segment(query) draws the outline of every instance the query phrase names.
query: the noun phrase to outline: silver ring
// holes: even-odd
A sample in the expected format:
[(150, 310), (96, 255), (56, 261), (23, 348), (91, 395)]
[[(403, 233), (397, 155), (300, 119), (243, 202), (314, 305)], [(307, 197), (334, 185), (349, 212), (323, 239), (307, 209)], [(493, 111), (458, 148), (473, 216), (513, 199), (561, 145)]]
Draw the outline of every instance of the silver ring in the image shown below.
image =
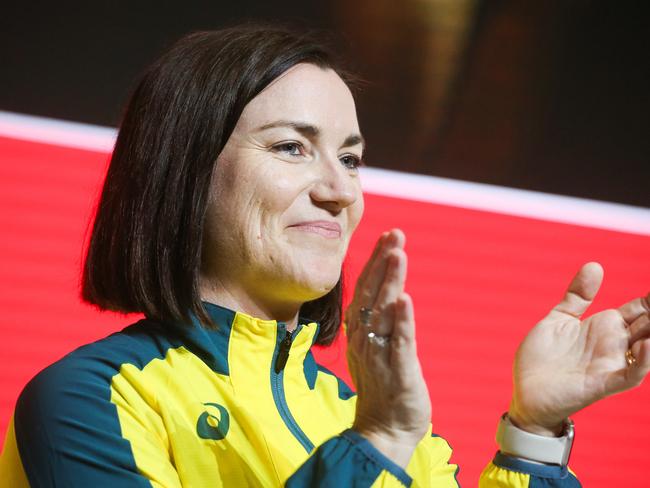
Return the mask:
[(390, 341), (390, 336), (382, 336), (378, 335), (374, 332), (369, 332), (367, 336), (368, 336), (369, 343), (370, 342), (381, 347), (385, 347)]
[(367, 327), (369, 327), (371, 324), (373, 312), (372, 308), (362, 307), (359, 310), (359, 322), (363, 325)]

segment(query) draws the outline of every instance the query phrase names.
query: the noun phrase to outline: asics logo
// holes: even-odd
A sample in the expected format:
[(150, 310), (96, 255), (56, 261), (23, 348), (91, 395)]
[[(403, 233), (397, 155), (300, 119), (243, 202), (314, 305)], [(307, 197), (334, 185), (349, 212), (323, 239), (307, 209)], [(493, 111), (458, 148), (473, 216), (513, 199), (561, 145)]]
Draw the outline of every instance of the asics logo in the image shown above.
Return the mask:
[(229, 428), (229, 414), (225, 407), (216, 403), (204, 403), (204, 405), (216, 408), (219, 413), (218, 417), (206, 411), (199, 416), (196, 427), (197, 434), (200, 438), (214, 440), (221, 440), (227, 435)]

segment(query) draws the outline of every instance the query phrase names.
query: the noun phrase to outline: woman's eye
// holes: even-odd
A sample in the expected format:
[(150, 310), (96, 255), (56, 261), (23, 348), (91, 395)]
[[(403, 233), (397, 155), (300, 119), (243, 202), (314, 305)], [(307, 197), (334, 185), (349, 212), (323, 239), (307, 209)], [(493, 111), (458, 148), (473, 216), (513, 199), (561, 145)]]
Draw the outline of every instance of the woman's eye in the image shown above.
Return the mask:
[(340, 157), (341, 162), (346, 168), (355, 170), (363, 164), (360, 157), (353, 155), (347, 154)]
[(292, 156), (298, 156), (302, 155), (302, 144), (295, 142), (286, 142), (288, 143), (283, 143), (273, 146), (273, 149), (284, 154)]

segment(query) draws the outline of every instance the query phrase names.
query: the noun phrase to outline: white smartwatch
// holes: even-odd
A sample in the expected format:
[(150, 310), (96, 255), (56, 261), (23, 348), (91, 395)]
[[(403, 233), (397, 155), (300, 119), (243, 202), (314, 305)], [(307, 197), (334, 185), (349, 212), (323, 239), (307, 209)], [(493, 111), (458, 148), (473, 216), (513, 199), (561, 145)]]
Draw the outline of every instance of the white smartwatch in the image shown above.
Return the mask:
[(496, 440), (502, 453), (508, 455), (540, 463), (560, 465), (561, 467), (567, 467), (574, 439), (574, 424), (569, 418), (565, 423), (562, 437), (550, 437), (538, 435), (517, 428), (510, 420), (506, 412), (500, 419), (497, 431)]

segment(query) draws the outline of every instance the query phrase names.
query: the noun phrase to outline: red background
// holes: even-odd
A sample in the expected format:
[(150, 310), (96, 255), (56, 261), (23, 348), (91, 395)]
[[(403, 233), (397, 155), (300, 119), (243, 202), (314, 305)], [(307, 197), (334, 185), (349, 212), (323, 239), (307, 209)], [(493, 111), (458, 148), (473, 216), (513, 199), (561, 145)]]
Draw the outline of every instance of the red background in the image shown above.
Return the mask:
[[(593, 310), (611, 307), (648, 292), (650, 285), (650, 237), (367, 194), (365, 217), (352, 242), (347, 265), (348, 284), (353, 282), (379, 233), (394, 226), (406, 232), (409, 267), (407, 290), (412, 294), (416, 308), (419, 354), (432, 397), (434, 431), (447, 439), (454, 448), (453, 461), (461, 465), (459, 480), (463, 486), (475, 486), (480, 472), (497, 449), (493, 439), (498, 416), (507, 409), (510, 392), (510, 368), (516, 346), (526, 333), (561, 297), (573, 273), (587, 260), (602, 262), (607, 276)], [(79, 270), (87, 227), (108, 161), (108, 154), (4, 138), (0, 138), (0, 330), (3, 336), (0, 352), (4, 367), (0, 371), (0, 433), (4, 433), (20, 389), (36, 372), (77, 346), (102, 337), (132, 322), (135, 318), (99, 312), (81, 303), (78, 297)], [(599, 403), (576, 415), (577, 438), (571, 464), (586, 487), (647, 486), (646, 459), (650, 442), (650, 387), (645, 386)], [(320, 360), (347, 378), (341, 345), (317, 352)]]

